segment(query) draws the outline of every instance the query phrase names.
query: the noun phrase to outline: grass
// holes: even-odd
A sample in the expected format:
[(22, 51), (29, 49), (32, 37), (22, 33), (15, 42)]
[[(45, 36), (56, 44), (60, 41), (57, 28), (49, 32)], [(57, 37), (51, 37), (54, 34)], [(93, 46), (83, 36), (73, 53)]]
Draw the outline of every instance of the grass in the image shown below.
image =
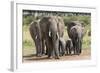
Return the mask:
[(30, 35), (29, 28), (29, 26), (25, 25), (23, 27), (23, 52), (24, 50), (23, 55), (31, 54), (35, 53), (35, 45), (33, 40)]
[(91, 36), (86, 35), (89, 33), (86, 33), (83, 38), (83, 48), (85, 49), (89, 48), (87, 49), (91, 48)]

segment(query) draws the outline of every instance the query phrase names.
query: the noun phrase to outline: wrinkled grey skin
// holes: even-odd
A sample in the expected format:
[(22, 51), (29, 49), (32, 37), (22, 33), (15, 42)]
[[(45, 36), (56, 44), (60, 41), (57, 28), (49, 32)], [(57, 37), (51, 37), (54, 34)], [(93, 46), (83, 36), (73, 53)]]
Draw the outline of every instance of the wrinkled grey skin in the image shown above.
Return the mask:
[(50, 58), (51, 57), (55, 57), (53, 58), (59, 59), (59, 52), (58, 48), (59, 44), (59, 37), (62, 37), (63, 36), (64, 28), (64, 24), (63, 19), (59, 18), (61, 17), (51, 16), (46, 16), (48, 17), (43, 17), (40, 22), (41, 31), (42, 37), (42, 50), (44, 47), (44, 41), (45, 41), (47, 49), (48, 49), (48, 57)]
[(40, 29), (39, 20), (36, 20), (32, 22), (29, 29), (30, 33), (31, 36), (35, 43), (36, 49), (36, 56), (38, 56), (38, 57), (42, 55), (42, 48), (41, 35)]
[(84, 33), (84, 27), (83, 23), (76, 21), (71, 22), (69, 23), (67, 28), (68, 34), (71, 39), (73, 44), (74, 54), (78, 54), (77, 55), (81, 54), (82, 45), (82, 41)]
[(66, 40), (66, 45), (65, 49), (66, 51), (66, 55), (72, 55), (73, 48), (73, 44), (71, 39), (67, 39), (69, 40)]
[(65, 53), (66, 41), (65, 42), (64, 38), (60, 38), (59, 41), (59, 55), (61, 56), (65, 55)]
[[(67, 24), (67, 28), (68, 36), (71, 37), (70, 34), (70, 30), (73, 26), (78, 25), (82, 27), (83, 30), (84, 28), (84, 23), (82, 22), (76, 21), (72, 21)], [(81, 32), (84, 33), (84, 32), (85, 31)]]

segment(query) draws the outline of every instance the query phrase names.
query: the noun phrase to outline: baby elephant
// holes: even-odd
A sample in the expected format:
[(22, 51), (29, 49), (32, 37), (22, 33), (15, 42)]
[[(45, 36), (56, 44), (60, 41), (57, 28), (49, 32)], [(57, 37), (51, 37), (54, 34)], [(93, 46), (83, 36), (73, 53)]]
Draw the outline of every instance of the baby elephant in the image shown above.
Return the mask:
[(66, 55), (72, 55), (73, 47), (72, 40), (70, 39), (69, 38), (66, 42), (65, 51), (66, 49)]
[(59, 54), (60, 56), (67, 55), (72, 55), (73, 47), (72, 40), (71, 39), (65, 40), (63, 39), (65, 38), (60, 38), (59, 41)]

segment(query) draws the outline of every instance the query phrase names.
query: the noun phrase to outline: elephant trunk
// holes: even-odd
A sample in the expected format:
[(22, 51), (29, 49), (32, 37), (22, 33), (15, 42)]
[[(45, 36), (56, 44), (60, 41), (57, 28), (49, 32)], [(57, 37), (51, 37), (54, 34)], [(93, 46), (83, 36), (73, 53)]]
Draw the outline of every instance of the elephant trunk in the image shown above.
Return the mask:
[(58, 50), (59, 46), (59, 35), (57, 34), (55, 35), (53, 35), (52, 44), (53, 42), (53, 51), (55, 55), (55, 58), (58, 59), (59, 59), (59, 48)]

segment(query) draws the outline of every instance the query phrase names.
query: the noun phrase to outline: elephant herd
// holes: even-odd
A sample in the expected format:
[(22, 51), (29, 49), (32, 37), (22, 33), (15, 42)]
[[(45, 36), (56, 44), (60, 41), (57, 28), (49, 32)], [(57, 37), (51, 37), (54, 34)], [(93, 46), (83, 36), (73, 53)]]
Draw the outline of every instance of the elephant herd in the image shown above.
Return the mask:
[[(63, 36), (64, 34), (64, 30), (65, 24), (62, 17), (58, 16), (45, 16), (43, 17), (39, 18), (41, 19), (37, 19), (31, 22), (30, 29), (29, 27), (30, 34), (35, 43), (36, 49), (36, 56), (39, 57), (44, 56), (42, 55), (46, 55), (49, 57), (47, 58), (52, 58), (59, 59), (61, 56), (66, 55), (80, 55), (82, 50), (82, 41), (84, 28), (84, 24), (82, 22), (76, 21), (72, 21), (67, 24), (67, 30), (66, 30), (68, 33), (69, 38), (68, 40), (64, 40)], [(67, 36), (66, 38), (68, 38)]]

